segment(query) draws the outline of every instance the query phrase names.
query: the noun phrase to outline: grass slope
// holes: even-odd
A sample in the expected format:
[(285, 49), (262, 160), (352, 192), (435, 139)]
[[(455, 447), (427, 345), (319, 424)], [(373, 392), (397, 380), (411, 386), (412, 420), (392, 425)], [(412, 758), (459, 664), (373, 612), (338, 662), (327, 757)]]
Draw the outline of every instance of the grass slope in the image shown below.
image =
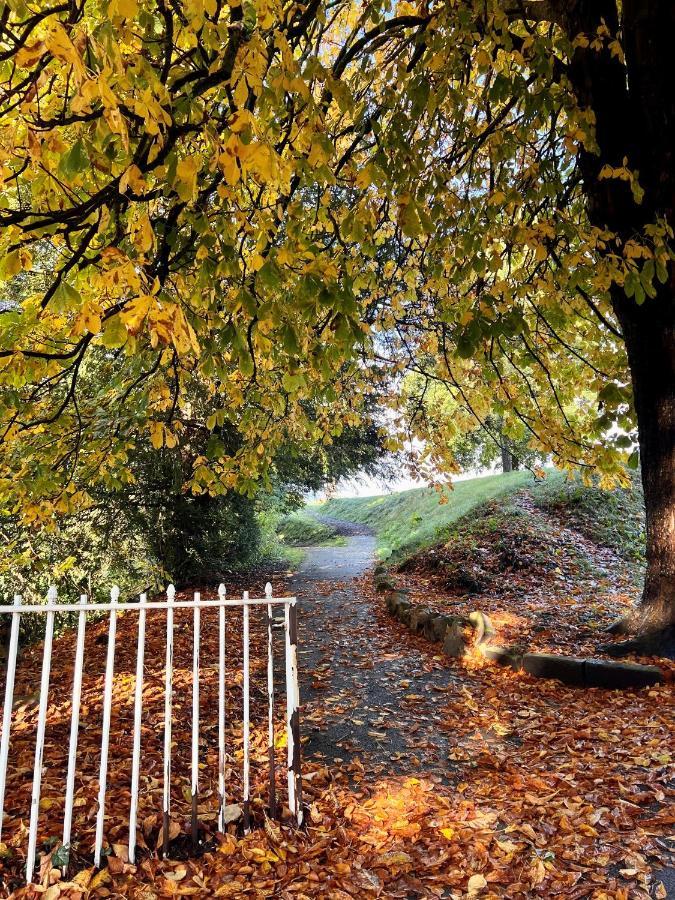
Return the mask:
[(534, 488), (531, 493), (535, 505), (546, 512), (559, 515), (568, 523), (601, 546), (609, 547), (629, 562), (642, 565), (645, 559), (645, 539), (644, 500), (639, 473), (632, 473), (630, 486), (626, 489), (618, 488), (612, 491), (604, 491), (597, 487), (584, 485), (579, 479), (567, 479), (560, 473), (556, 473)]
[(532, 482), (532, 475), (525, 470), (506, 474), (494, 475), (456, 482), (452, 489), (444, 489), (440, 492), (432, 488), (423, 488), (372, 497), (329, 500), (318, 509), (319, 514), (338, 519), (366, 524), (372, 528), (377, 537), (378, 553), (382, 559), (406, 557), (427, 546), (440, 542), (453, 523), (480, 504), (507, 494)]
[(317, 521), (314, 517), (299, 511), (283, 518), (277, 525), (277, 534), (280, 541), (293, 547), (302, 547), (328, 545), (342, 545), (346, 542), (333, 528), (326, 524)]

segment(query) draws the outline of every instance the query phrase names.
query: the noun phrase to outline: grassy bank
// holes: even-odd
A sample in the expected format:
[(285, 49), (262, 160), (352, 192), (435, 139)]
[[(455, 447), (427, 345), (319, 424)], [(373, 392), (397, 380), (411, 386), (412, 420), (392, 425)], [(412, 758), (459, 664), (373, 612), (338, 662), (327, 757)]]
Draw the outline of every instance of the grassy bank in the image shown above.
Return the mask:
[(609, 548), (631, 563), (643, 565), (645, 556), (644, 501), (639, 472), (631, 475), (631, 485), (625, 489), (618, 488), (612, 491), (604, 491), (596, 487), (584, 485), (579, 479), (567, 479), (558, 472), (534, 488), (531, 493), (535, 505), (544, 511), (561, 516), (566, 523), (580, 531), (596, 543)]
[[(529, 472), (516, 472), (456, 482), (453, 488), (440, 492), (427, 488), (371, 497), (333, 500), (315, 508), (317, 514), (368, 525), (377, 536), (378, 552), (382, 559), (401, 560), (429, 547), (443, 543), (452, 535), (455, 525), (462, 519), (489, 501), (503, 499), (504, 511), (511, 515), (516, 515), (507, 498), (516, 491), (524, 488), (536, 507), (561, 519), (566, 524), (578, 530), (599, 545), (611, 548), (633, 566), (640, 567), (644, 562), (644, 521), (643, 498), (638, 473), (634, 474), (630, 488), (604, 491), (596, 487), (585, 485), (578, 479), (569, 479), (561, 472), (549, 471), (544, 481), (535, 482)], [(470, 517), (464, 524), (471, 527)]]
[(532, 483), (532, 474), (519, 471), (456, 482), (452, 489), (444, 489), (440, 492), (432, 488), (423, 488), (373, 497), (338, 499), (329, 501), (318, 508), (317, 513), (338, 519), (366, 524), (376, 533), (379, 556), (384, 559), (391, 557), (402, 558), (442, 540), (453, 523), (479, 505)]
[(292, 547), (301, 547), (331, 545), (342, 545), (347, 542), (329, 525), (319, 522), (310, 514), (301, 511), (289, 515), (280, 520), (277, 526), (277, 536), (281, 544)]

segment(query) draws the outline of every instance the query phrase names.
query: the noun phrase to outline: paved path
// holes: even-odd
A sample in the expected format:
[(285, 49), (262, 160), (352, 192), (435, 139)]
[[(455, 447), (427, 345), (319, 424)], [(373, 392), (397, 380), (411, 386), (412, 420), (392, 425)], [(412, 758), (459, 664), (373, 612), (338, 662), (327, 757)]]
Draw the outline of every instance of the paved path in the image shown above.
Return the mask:
[(375, 538), (367, 534), (354, 534), (352, 530), (345, 546), (307, 548), (306, 557), (289, 584), (301, 601), (300, 625), (302, 693), (304, 716), (305, 754), (323, 757), (330, 762), (360, 758), (366, 763), (380, 765), (397, 774), (417, 773), (420, 765), (447, 778), (447, 741), (439, 726), (442, 710), (440, 699), (452, 677), (445, 665), (429, 653), (422, 653), (388, 621), (381, 622), (383, 611), (369, 601), (356, 580), (374, 563)]

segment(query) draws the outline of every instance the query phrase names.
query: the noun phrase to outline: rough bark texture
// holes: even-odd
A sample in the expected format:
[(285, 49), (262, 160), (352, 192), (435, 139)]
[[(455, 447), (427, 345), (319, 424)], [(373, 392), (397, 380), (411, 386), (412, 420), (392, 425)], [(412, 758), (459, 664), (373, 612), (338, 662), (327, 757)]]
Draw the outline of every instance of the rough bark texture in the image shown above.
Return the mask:
[(652, 303), (637, 307), (629, 316), (622, 310), (621, 319), (632, 377), (634, 398), (640, 433), (640, 453), (646, 513), (647, 565), (643, 595), (637, 619), (640, 630), (675, 623), (675, 324), (674, 306), (670, 298), (658, 298)]
[[(571, 37), (581, 32), (594, 33), (603, 20), (614, 34), (621, 24), (625, 54), (625, 64), (606, 51), (578, 48), (572, 58), (569, 74), (580, 105), (594, 109), (599, 153), (581, 152), (580, 164), (591, 223), (608, 228), (626, 240), (660, 217), (672, 226), (675, 222), (675, 57), (671, 46), (675, 31), (675, 4), (670, 0), (624, 0), (620, 24), (616, 0), (573, 0), (559, 4), (560, 22)], [(631, 374), (638, 427), (647, 524), (647, 570), (642, 601), (631, 624), (646, 636), (645, 650), (672, 642), (675, 622), (675, 270), (671, 263), (668, 282), (659, 286), (657, 297), (639, 304), (616, 287), (611, 300), (623, 333)], [(620, 166), (626, 158), (631, 169), (637, 170), (645, 192), (643, 201), (637, 204), (625, 182), (597, 177), (603, 165)]]

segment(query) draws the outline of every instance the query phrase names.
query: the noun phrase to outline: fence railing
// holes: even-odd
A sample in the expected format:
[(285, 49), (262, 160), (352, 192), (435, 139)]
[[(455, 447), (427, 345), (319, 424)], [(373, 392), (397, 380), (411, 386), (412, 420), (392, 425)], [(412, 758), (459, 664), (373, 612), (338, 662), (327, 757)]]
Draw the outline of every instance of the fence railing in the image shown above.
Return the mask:
[[(138, 614), (130, 793), (128, 858), (131, 863), (135, 861), (138, 836), (138, 810), (146, 624), (147, 611), (166, 611), (166, 650), (164, 674), (163, 793), (163, 854), (169, 853), (173, 700), (174, 610), (183, 608), (193, 610), (191, 760), (192, 840), (196, 847), (198, 824), (200, 711), (200, 618), (202, 610), (218, 608), (218, 831), (225, 830), (226, 782), (226, 609), (241, 609), (242, 621), (242, 723), (243, 751), (242, 774), (242, 816), (245, 833), (251, 830), (250, 791), (250, 607), (266, 607), (269, 782), (269, 815), (277, 815), (274, 709), (275, 697), (273, 628), (284, 630), (288, 806), (300, 826), (303, 818), (300, 756), (299, 691), (297, 656), (297, 605), (295, 597), (273, 597), (271, 584), (266, 584), (265, 598), (250, 598), (247, 591), (240, 600), (227, 598), (224, 585), (219, 586), (217, 599), (203, 600), (198, 592), (191, 600), (177, 600), (174, 586), (167, 588), (166, 599), (149, 601), (146, 594), (141, 594), (138, 602), (119, 603), (119, 588), (112, 587), (109, 603), (94, 603), (84, 594), (77, 604), (58, 603), (56, 588), (50, 587), (45, 604), (24, 604), (20, 595), (15, 596), (13, 606), (0, 606), (0, 615), (11, 615), (0, 750), (0, 841), (2, 833), (20, 622), (23, 613), (45, 614), (45, 625), (26, 864), (26, 882), (31, 883), (34, 877), (39, 824), (40, 802), (55, 615), (64, 612), (78, 613), (62, 841), (64, 852), (59, 858), (67, 860), (70, 852), (87, 614), (109, 612), (107, 648), (103, 687), (103, 707), (94, 857), (94, 865), (100, 867), (103, 847), (113, 686), (118, 613), (122, 612)], [(275, 619), (274, 608), (283, 608), (283, 619)]]

